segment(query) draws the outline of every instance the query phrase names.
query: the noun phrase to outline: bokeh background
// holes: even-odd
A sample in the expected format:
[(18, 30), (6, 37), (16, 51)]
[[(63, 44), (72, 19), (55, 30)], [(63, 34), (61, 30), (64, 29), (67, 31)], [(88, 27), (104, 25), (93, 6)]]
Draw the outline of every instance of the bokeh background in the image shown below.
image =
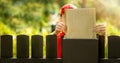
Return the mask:
[(120, 35), (120, 4), (120, 0), (0, 0), (0, 34), (10, 34), (14, 35), (19, 34), (30, 34), (28, 35), (37, 34), (47, 34), (51, 33), (52, 30), (51, 25), (55, 24), (59, 17), (60, 10), (61, 6), (62, 6), (67, 3), (71, 3), (75, 5), (79, 8), (84, 8), (82, 7), (91, 8), (96, 8), (97, 16), (97, 22), (100, 23), (105, 23), (107, 26), (107, 35)]

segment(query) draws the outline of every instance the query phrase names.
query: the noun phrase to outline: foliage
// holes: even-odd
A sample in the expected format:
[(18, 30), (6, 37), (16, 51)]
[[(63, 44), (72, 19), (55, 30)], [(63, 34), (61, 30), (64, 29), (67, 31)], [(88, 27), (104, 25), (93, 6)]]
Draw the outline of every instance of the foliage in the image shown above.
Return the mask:
[[(0, 34), (31, 34), (29, 35), (36, 34), (40, 34), (44, 33), (42, 31), (43, 29), (47, 31), (47, 33), (50, 33), (51, 31), (50, 17), (51, 15), (55, 15), (55, 13), (58, 18), (60, 8), (61, 6), (68, 2), (71, 3), (75, 4), (76, 6), (81, 7), (82, 5), (85, 5), (87, 7), (91, 7), (89, 8), (93, 7), (96, 8), (97, 16), (97, 21), (101, 22), (101, 19), (105, 20), (104, 22), (106, 22), (106, 19), (106, 18), (110, 20), (108, 21), (107, 22), (108, 23), (110, 24), (107, 27), (114, 29), (116, 29), (116, 31), (114, 30), (115, 31), (108, 30), (108, 34), (111, 35), (111, 34), (115, 34), (119, 35), (119, 28), (120, 28), (119, 24), (120, 22), (117, 21), (119, 21), (120, 13), (118, 11), (120, 10), (119, 6), (114, 8), (116, 9), (115, 10), (110, 7), (115, 7), (113, 6), (112, 5), (112, 4), (108, 6), (106, 2), (107, 1), (101, 0), (95, 0), (97, 1), (90, 0), (73, 0), (74, 1), (70, 0), (0, 0), (0, 31), (1, 29)], [(83, 3), (83, 1), (84, 1), (84, 4)], [(52, 18), (55, 19), (57, 18)], [(110, 10), (111, 9), (113, 10)]]
[[(43, 29), (41, 28), (45, 28), (49, 33), (51, 32), (50, 27), (49, 20), (49, 16), (52, 14), (58, 13), (59, 11), (60, 5), (58, 4), (62, 4), (65, 3), (65, 2), (61, 0), (61, 2), (58, 1), (60, 0), (0, 0), (0, 22), (1, 20), (0, 24), (2, 24), (0, 28), (1, 28), (1, 32), (0, 30), (1, 34), (13, 34), (13, 33), (10, 32), (14, 32), (14, 34), (23, 34), (27, 34), (25, 33), (31, 30), (31, 33), (29, 34), (41, 34), (41, 33)], [(5, 31), (4, 29), (3, 27), (2, 29), (3, 25), (5, 27)], [(8, 30), (10, 31), (7, 31)]]

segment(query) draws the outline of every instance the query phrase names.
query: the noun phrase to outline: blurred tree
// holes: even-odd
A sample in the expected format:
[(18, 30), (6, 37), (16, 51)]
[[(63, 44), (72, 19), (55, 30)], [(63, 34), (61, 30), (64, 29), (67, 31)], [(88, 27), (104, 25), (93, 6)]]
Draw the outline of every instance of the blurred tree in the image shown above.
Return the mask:
[[(95, 0), (97, 1), (91, 0), (0, 0), (0, 20), (2, 24), (4, 24), (5, 27), (13, 31), (17, 34), (21, 33), (25, 29), (30, 29), (36, 31), (34, 30), (39, 31), (36, 33), (41, 33), (44, 27), (48, 33), (49, 31), (50, 33), (50, 25), (49, 23), (51, 18), (49, 17), (52, 15), (54, 15), (58, 17), (59, 15), (60, 10), (61, 6), (62, 6), (67, 3), (72, 3), (79, 7), (87, 7), (94, 8), (92, 7), (96, 8), (97, 16), (97, 21), (101, 20), (102, 19), (109, 19), (110, 24), (116, 26), (119, 30), (120, 28), (120, 20), (119, 22), (120, 15), (119, 11), (120, 9), (119, 0)], [(108, 4), (111, 3), (111, 5)], [(56, 18), (57, 17), (53, 18), (56, 19)], [(5, 31), (3, 30), (2, 30), (3, 32)]]
[(44, 28), (48, 29), (48, 26), (50, 29), (50, 26), (48, 22), (49, 22), (49, 16), (52, 14), (59, 13), (59, 8), (64, 4), (69, 1), (67, 0), (63, 1), (65, 0), (0, 0), (0, 19), (1, 23), (3, 23), (6, 28), (10, 28), (13, 31), (18, 34), (22, 32), (23, 29), (31, 28), (35, 28), (37, 32), (39, 30), (40, 33), (42, 30), (42, 28)]

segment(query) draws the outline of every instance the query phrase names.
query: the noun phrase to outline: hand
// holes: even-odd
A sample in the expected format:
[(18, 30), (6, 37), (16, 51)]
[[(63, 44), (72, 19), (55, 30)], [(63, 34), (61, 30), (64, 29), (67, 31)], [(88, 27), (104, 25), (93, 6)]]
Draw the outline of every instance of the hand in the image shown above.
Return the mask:
[(59, 22), (56, 24), (55, 33), (56, 34), (57, 34), (61, 32), (66, 32), (66, 27), (65, 23), (61, 22)]
[(95, 27), (94, 31), (100, 35), (103, 35), (104, 36), (106, 32), (106, 25), (104, 24), (97, 24)]

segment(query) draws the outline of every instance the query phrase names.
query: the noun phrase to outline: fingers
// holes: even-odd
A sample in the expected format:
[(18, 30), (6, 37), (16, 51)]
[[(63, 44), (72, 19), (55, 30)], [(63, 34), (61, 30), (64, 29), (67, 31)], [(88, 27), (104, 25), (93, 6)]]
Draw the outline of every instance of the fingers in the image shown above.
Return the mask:
[(65, 31), (65, 27), (66, 27), (64, 23), (62, 22), (58, 22), (56, 25), (56, 31), (60, 31), (59, 32), (63, 31), (64, 32)]
[(104, 26), (96, 26), (95, 29), (96, 32), (105, 31), (106, 27)]
[(95, 26), (94, 31), (99, 34), (101, 35), (105, 35), (106, 30), (106, 26), (103, 24), (99, 24)]

